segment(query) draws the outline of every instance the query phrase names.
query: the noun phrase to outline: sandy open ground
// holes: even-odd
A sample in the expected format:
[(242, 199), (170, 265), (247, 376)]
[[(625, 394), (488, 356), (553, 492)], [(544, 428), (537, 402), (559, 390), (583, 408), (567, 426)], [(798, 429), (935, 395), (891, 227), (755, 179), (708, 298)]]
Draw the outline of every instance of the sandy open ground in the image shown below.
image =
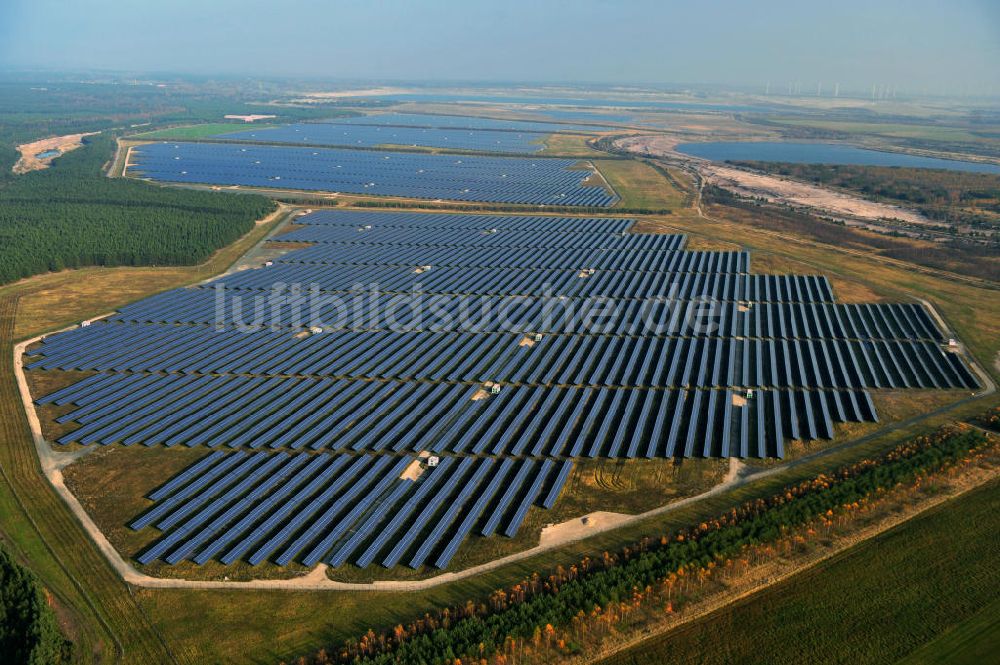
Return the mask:
[(378, 88), (360, 89), (336, 91), (324, 91), (302, 92), (300, 98), (289, 100), (295, 103), (320, 103), (324, 101), (356, 97), (379, 96), (412, 92), (403, 88), (383, 87)]
[(674, 136), (632, 136), (618, 141), (616, 145), (632, 152), (650, 155), (685, 159), (696, 165), (707, 183), (721, 187), (742, 196), (762, 198), (768, 201), (788, 205), (813, 208), (825, 214), (873, 221), (880, 220), (898, 220), (909, 224), (932, 225), (931, 221), (919, 213), (897, 206), (872, 201), (802, 182), (765, 174), (755, 173), (706, 161), (676, 152), (675, 147), (679, 141)]
[(708, 165), (700, 168), (707, 182), (745, 196), (762, 197), (770, 201), (818, 209), (828, 213), (872, 220), (892, 219), (914, 224), (932, 224), (929, 220), (919, 213), (899, 207), (871, 201), (800, 182), (724, 166)]
[[(83, 133), (52, 137), (16, 146), (21, 156), (12, 169), (14, 173), (21, 174), (47, 168), (56, 157), (82, 146), (82, 138), (97, 134), (101, 132)], [(52, 150), (58, 150), (59, 154), (40, 159), (37, 155)]]

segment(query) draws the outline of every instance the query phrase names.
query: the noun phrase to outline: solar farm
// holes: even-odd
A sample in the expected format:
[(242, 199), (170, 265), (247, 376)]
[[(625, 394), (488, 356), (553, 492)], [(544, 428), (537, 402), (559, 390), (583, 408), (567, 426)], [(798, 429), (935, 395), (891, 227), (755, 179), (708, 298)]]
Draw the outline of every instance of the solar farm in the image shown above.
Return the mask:
[(618, 201), (618, 196), (602, 185), (588, 182), (598, 174), (593, 167), (572, 159), (437, 154), (225, 143), (162, 142), (138, 146), (132, 149), (128, 175), (164, 182), (257, 187), (427, 199), (538, 205), (609, 207)]
[(597, 114), (582, 114), (578, 116), (572, 113), (564, 117), (557, 113), (536, 111), (532, 114), (552, 117), (552, 120), (526, 120), (504, 119), (478, 116), (391, 112), (368, 115), (341, 117), (324, 120), (322, 124), (339, 125), (370, 125), (388, 127), (410, 127), (477, 130), (491, 130), (539, 133), (543, 135), (558, 131), (582, 131), (608, 129), (604, 124), (578, 124), (576, 120), (604, 120), (608, 122), (620, 121), (623, 116), (609, 117)]
[[(878, 421), (872, 389), (975, 389), (977, 381), (924, 307), (912, 303), (840, 304), (823, 275), (753, 275), (746, 251), (688, 251), (685, 236), (636, 233), (629, 219), (372, 212), (323, 210), (295, 218), (293, 230), (270, 239), (277, 256), (263, 265), (138, 301), (104, 319), (47, 337), (27, 351), (27, 371), (85, 371), (89, 375), (36, 399), (36, 405), (59, 407), (60, 445), (202, 447), (206, 454), (148, 494), (148, 508), (128, 524), (133, 531), (156, 530), (156, 538), (135, 557), (139, 563), (222, 562), (446, 568), (469, 537), (513, 537), (530, 511), (553, 508), (581, 460), (783, 458), (788, 440), (833, 439), (838, 423)], [(185, 159), (240, 147), (173, 143), (146, 146), (147, 153)]]
[(259, 129), (223, 134), (219, 137), (231, 140), (329, 146), (357, 146), (368, 147), (387, 146), (429, 147), (486, 152), (513, 153), (533, 153), (543, 149), (546, 134), (512, 131), (453, 129), (418, 127), (371, 125), (341, 125), (326, 123), (303, 123), (273, 128)]

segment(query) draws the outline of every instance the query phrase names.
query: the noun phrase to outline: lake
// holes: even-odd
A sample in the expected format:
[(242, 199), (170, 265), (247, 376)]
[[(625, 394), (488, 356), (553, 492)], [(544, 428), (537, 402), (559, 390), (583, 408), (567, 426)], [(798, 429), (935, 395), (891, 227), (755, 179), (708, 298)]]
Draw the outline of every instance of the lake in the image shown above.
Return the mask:
[(715, 161), (756, 161), (883, 166), (956, 170), (1000, 174), (1000, 165), (952, 160), (873, 150), (840, 144), (781, 142), (712, 142), (679, 144), (676, 149), (682, 153)]

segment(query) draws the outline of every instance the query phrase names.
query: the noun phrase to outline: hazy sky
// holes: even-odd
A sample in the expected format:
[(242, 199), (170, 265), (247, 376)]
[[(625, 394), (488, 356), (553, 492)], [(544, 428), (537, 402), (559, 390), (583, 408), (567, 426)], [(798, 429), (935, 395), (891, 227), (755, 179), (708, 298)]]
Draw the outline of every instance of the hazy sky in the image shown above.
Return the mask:
[(818, 83), (865, 88), (876, 82), (914, 91), (1000, 91), (1000, 3), (995, 0), (932, 2), (924, 0), (717, 1), (473, 0), (266, 0), (0, 0), (0, 69), (57, 68), (317, 76), (356, 79), (649, 82), (772, 83), (772, 89), (785, 89), (789, 81), (801, 81), (804, 92)]

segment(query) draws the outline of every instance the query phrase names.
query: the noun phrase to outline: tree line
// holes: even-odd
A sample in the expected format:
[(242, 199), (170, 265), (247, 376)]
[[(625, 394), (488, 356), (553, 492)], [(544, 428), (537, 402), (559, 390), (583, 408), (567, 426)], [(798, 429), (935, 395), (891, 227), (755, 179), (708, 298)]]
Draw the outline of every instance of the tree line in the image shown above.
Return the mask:
[(560, 654), (578, 653), (584, 644), (596, 643), (615, 626), (628, 625), (630, 613), (653, 610), (670, 613), (681, 595), (702, 584), (720, 571), (731, 571), (747, 564), (748, 552), (758, 551), (771, 556), (777, 543), (795, 544), (789, 534), (814, 523), (832, 525), (834, 520), (862, 509), (896, 487), (920, 483), (923, 478), (971, 458), (990, 445), (984, 434), (974, 430), (949, 428), (905, 442), (877, 458), (866, 459), (786, 488), (775, 495), (746, 502), (695, 526), (639, 541), (615, 553), (605, 552), (600, 559), (585, 558), (569, 568), (560, 567), (547, 576), (537, 573), (510, 588), (496, 591), (490, 596), (438, 611), (380, 633), (372, 630), (332, 651), (323, 650), (309, 658), (299, 658), (299, 663), (351, 663), (355, 665), (386, 665), (393, 663), (452, 665), (463, 663), (551, 662)]
[(17, 563), (5, 548), (0, 547), (0, 653), (5, 663), (29, 665), (57, 665), (72, 661), (72, 644), (63, 637), (59, 629), (56, 618), (36, 577), (28, 570)]
[[(204, 261), (216, 250), (233, 242), (253, 228), (254, 221), (274, 210), (274, 203), (263, 196), (168, 188), (130, 180), (104, 177), (101, 169), (114, 153), (114, 140), (109, 135), (89, 139), (85, 146), (56, 159), (49, 169), (14, 176), (7, 161), (0, 164), (0, 244), (4, 249), (4, 261), (0, 263), (0, 284), (44, 272), (87, 266), (186, 265)], [(13, 157), (8, 149), (0, 153), (0, 159)]]

